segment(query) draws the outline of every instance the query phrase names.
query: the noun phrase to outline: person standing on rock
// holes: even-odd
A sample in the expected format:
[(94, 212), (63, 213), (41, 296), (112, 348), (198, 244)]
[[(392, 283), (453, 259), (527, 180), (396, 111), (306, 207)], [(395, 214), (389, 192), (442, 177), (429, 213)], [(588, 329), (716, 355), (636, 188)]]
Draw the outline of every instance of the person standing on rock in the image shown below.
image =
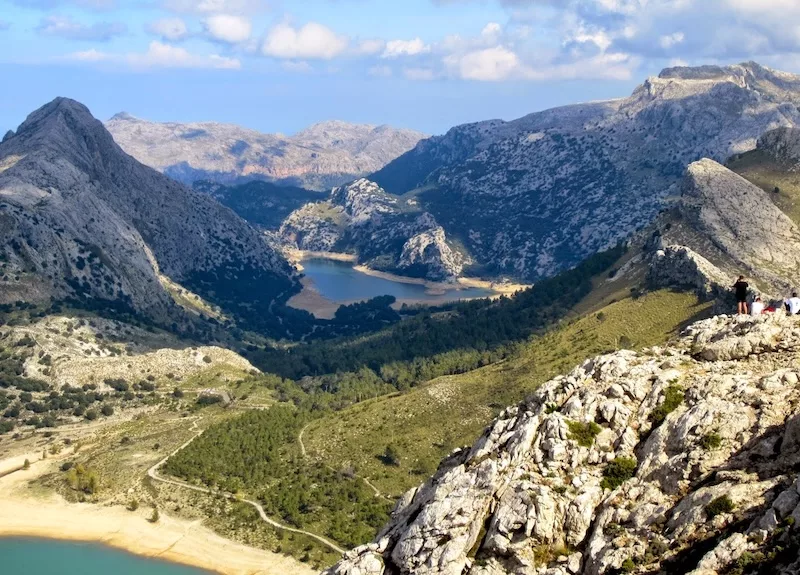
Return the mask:
[(739, 276), (738, 280), (733, 286), (738, 305), (737, 312), (739, 314), (748, 314), (748, 307), (747, 300), (749, 285), (745, 280), (744, 276)]

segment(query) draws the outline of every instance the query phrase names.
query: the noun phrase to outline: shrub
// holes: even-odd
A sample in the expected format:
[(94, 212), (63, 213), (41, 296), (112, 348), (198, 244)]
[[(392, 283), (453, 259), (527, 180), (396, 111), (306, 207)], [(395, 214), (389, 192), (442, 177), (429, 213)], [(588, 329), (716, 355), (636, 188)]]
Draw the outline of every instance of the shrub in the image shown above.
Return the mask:
[(203, 361), (206, 363), (212, 363), (212, 359), (210, 356), (206, 355), (203, 357)]
[(636, 570), (636, 565), (632, 558), (628, 558), (624, 560), (620, 568), (620, 573), (631, 573)]
[(176, 387), (173, 391), (172, 393), (173, 397), (177, 398), (181, 398), (184, 397), (184, 392), (178, 388)]
[(729, 513), (736, 507), (728, 495), (723, 495), (715, 499), (704, 508), (709, 518), (712, 519), (718, 515), (722, 514)]
[(623, 458), (615, 459), (609, 463), (603, 473), (603, 479), (601, 483), (601, 487), (612, 490), (616, 489), (626, 481), (634, 476), (638, 462), (632, 458)]
[(114, 379), (105, 379), (104, 383), (109, 386), (116, 391), (124, 392), (129, 391), (130, 387), (127, 381), (121, 378)]
[(109, 404), (104, 404), (101, 409), (101, 413), (106, 417), (110, 416), (114, 414), (114, 408)]
[(85, 419), (92, 421), (97, 419), (99, 415), (96, 409), (91, 409), (87, 411), (86, 411), (84, 415)]
[(151, 516), (148, 520), (148, 521), (152, 523), (156, 523), (160, 520), (160, 515), (157, 507), (153, 507), (153, 510)]
[(568, 421), (567, 423), (569, 430), (569, 438), (576, 441), (579, 445), (587, 448), (593, 446), (596, 436), (603, 430), (596, 422), (578, 422)]
[(668, 415), (680, 406), (683, 402), (685, 398), (685, 390), (680, 386), (672, 384), (666, 390), (664, 396), (664, 401), (651, 413), (649, 418), (652, 423), (654, 428), (662, 424)]
[(704, 435), (700, 440), (699, 444), (703, 450), (708, 451), (718, 449), (722, 443), (722, 439), (720, 435), (716, 432), (712, 432)]
[(129, 511), (134, 512), (139, 509), (139, 504), (138, 500), (134, 499), (132, 499), (128, 504), (126, 507)]

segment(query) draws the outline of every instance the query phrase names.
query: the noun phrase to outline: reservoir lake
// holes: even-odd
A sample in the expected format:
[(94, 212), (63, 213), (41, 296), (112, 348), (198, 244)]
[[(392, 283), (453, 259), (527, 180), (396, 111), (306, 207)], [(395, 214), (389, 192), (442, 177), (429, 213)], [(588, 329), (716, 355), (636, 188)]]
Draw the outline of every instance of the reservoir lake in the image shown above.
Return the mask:
[(208, 571), (154, 559), (141, 557), (98, 544), (67, 542), (55, 540), (32, 538), (0, 538), (0, 571), (5, 575), (213, 575)]
[(332, 302), (341, 302), (364, 301), (378, 296), (387, 295), (395, 296), (399, 302), (415, 302), (430, 305), (438, 305), (457, 300), (488, 297), (495, 293), (491, 290), (479, 288), (447, 289), (442, 293), (430, 293), (424, 285), (400, 282), (367, 274), (354, 269), (353, 263), (326, 259), (309, 259), (303, 261), (303, 272), (310, 280), (321, 297)]

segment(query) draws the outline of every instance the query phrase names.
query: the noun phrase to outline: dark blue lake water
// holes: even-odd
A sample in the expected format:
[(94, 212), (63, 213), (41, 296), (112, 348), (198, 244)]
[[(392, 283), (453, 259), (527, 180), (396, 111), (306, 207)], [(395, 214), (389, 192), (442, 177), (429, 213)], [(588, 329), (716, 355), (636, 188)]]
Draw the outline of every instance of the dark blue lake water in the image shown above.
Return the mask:
[(440, 304), (455, 300), (487, 297), (494, 293), (490, 290), (478, 288), (456, 289), (448, 290), (442, 294), (429, 294), (423, 285), (403, 283), (369, 275), (355, 270), (351, 263), (324, 259), (311, 259), (303, 261), (303, 273), (313, 281), (314, 286), (323, 298), (336, 302), (367, 300), (382, 295), (393, 295), (399, 300), (415, 300), (431, 305)]
[(212, 575), (206, 571), (158, 560), (140, 557), (108, 547), (96, 544), (65, 542), (45, 539), (27, 538), (0, 538), (0, 572), (4, 575)]

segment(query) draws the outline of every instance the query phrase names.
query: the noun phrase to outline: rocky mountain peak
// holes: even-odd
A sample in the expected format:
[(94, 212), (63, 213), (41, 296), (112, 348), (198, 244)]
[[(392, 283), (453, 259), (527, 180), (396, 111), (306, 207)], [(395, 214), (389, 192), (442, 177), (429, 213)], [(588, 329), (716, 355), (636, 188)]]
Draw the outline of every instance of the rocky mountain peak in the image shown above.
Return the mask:
[(139, 121), (138, 118), (128, 113), (128, 112), (123, 111), (114, 115), (108, 120), (109, 122), (116, 121), (128, 121), (132, 122)]

